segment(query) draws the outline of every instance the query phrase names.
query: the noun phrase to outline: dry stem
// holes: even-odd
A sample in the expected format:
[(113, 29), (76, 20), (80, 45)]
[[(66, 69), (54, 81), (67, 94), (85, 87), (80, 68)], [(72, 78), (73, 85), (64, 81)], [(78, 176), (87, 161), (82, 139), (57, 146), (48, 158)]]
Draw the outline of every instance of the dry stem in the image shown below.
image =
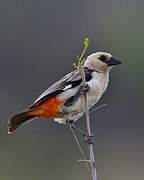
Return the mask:
[[(92, 176), (92, 180), (97, 180), (96, 165), (95, 160), (93, 147), (93, 143), (88, 143), (89, 152), (90, 160), (91, 170)], [(85, 107), (86, 123), (87, 133), (89, 137), (92, 137), (91, 129), (90, 124), (90, 114), (88, 104), (87, 96), (86, 91), (84, 95), (85, 101)], [(85, 77), (84, 68), (82, 64), (81, 69), (81, 74), (83, 82), (82, 82), (84, 86), (86, 85), (86, 81)]]

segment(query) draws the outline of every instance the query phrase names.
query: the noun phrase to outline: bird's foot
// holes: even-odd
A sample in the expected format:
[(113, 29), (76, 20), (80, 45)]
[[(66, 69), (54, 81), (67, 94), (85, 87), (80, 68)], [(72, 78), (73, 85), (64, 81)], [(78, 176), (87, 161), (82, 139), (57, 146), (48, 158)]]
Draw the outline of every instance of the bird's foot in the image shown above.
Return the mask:
[(89, 91), (90, 89), (89, 85), (87, 84), (83, 85), (81, 85), (81, 94), (83, 95)]

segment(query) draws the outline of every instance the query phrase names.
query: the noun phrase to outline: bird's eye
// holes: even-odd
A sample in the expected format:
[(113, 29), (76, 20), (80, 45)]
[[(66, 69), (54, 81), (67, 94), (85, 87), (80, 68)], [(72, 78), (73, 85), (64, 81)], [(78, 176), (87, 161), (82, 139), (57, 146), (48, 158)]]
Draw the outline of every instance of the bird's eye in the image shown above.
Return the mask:
[(107, 59), (108, 58), (104, 55), (102, 55), (98, 58), (102, 61), (105, 62)]

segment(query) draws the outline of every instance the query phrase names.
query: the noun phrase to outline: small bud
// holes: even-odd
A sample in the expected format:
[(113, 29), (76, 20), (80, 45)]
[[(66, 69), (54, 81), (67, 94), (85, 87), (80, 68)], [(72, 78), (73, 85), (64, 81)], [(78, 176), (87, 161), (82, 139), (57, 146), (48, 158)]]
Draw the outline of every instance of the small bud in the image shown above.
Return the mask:
[(84, 42), (84, 46), (86, 49), (89, 45), (89, 39), (87, 38), (85, 38)]

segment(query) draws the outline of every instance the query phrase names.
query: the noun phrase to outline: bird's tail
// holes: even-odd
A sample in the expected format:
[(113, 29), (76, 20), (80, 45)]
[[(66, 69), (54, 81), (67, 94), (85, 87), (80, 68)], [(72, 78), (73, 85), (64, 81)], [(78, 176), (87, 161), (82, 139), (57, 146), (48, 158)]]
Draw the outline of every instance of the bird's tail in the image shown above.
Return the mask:
[(28, 110), (17, 114), (12, 117), (9, 122), (8, 127), (8, 133), (10, 134), (19, 127), (30, 121), (35, 118), (38, 117), (41, 112), (41, 109), (31, 109), (33, 110)]

